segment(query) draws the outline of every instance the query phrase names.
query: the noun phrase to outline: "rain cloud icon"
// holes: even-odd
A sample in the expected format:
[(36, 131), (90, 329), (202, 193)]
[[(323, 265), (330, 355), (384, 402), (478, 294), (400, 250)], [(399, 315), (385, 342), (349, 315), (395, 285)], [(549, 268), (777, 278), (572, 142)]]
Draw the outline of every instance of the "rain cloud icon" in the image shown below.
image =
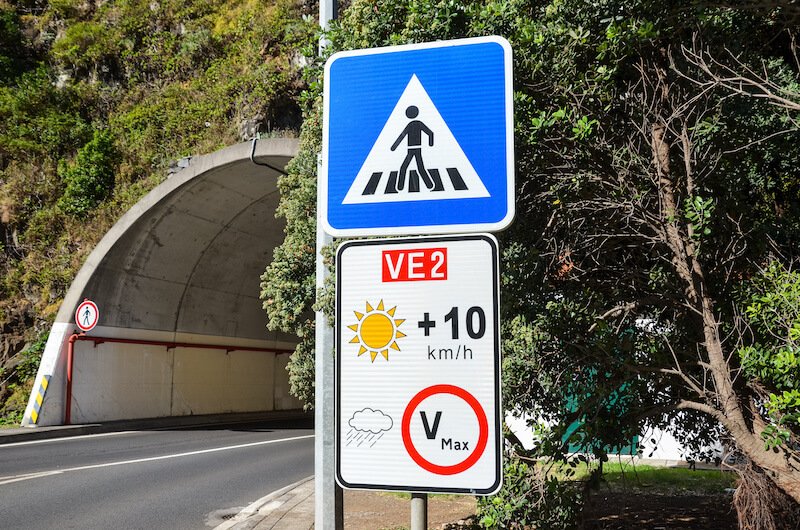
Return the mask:
[(365, 444), (369, 447), (373, 447), (382, 436), (393, 427), (393, 422), (392, 418), (381, 411), (370, 408), (365, 408), (354, 413), (348, 422), (350, 429), (347, 433), (345, 445), (359, 447)]

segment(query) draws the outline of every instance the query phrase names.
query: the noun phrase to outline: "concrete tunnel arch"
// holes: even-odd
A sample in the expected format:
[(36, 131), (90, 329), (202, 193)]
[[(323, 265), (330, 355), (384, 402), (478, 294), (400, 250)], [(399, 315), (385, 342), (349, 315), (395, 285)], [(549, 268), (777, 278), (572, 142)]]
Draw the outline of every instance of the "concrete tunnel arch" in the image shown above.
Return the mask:
[[(171, 175), (124, 214), (93, 250), (70, 286), (51, 329), (23, 421), (26, 426), (63, 424), (68, 406), (72, 423), (208, 414), (299, 410), (303, 404), (290, 395), (286, 362), (298, 338), (266, 329), (266, 316), (258, 299), (260, 276), (283, 237), (283, 223), (274, 217), (279, 198), (277, 178), (298, 151), (297, 139), (266, 139), (238, 144), (207, 155), (191, 158), (187, 167)], [(77, 331), (73, 312), (84, 298), (95, 300), (101, 313), (98, 324), (88, 335), (116, 340), (95, 342), (75, 341), (70, 403), (66, 403), (68, 339)]]

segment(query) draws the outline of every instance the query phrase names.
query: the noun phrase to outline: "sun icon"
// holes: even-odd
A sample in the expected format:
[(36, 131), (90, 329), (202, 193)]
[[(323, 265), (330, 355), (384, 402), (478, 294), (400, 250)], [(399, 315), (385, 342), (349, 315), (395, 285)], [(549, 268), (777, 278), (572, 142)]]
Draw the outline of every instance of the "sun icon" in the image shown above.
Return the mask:
[(347, 327), (357, 334), (349, 343), (360, 343), (359, 356), (369, 351), (372, 363), (379, 353), (388, 361), (389, 357), (389, 349), (401, 351), (395, 340), (407, 336), (397, 328), (406, 320), (404, 319), (395, 319), (396, 306), (386, 311), (382, 299), (374, 309), (367, 301), (365, 314), (354, 310), (358, 322)]

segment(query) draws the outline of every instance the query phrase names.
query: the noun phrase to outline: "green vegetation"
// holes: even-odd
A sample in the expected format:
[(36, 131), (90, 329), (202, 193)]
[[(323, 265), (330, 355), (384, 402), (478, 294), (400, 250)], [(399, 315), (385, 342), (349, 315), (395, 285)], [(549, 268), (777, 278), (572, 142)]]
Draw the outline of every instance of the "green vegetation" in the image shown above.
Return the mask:
[(558, 528), (569, 529), (578, 527), (584, 499), (577, 481), (560, 479), (547, 464), (526, 462), (518, 457), (505, 460), (503, 486), (499, 493), (491, 497), (482, 497), (478, 499), (478, 514), (482, 526), (486, 528), (523, 528), (534, 526), (545, 528)]
[(598, 473), (599, 467), (597, 462), (582, 462), (572, 467), (565, 464), (553, 465), (545, 463), (531, 464), (514, 459), (506, 467), (507, 474), (504, 480), (504, 488), (498, 495), (488, 498), (478, 498), (478, 509), (481, 524), (488, 528), (524, 527), (530, 525), (546, 528), (575, 528), (579, 526), (579, 519), (583, 503), (582, 489), (589, 485), (601, 492), (636, 493), (667, 495), (706, 495), (721, 494), (736, 486), (736, 473), (711, 470), (661, 467), (636, 464), (632, 462), (604, 462), (602, 468), (602, 477)]
[(7, 427), (18, 427), (33, 386), (34, 380), (44, 350), (45, 340), (39, 340), (21, 353), (16, 359), (17, 364), (9, 369), (5, 367), (0, 370), (0, 378), (6, 379), (9, 375), (7, 370), (14, 375), (12, 384), (8, 385), (9, 396), (0, 408), (0, 428)]
[[(754, 520), (746, 506), (772, 505), (772, 499), (786, 497), (800, 503), (800, 431), (796, 422), (798, 373), (794, 350), (797, 302), (789, 276), (771, 284), (760, 280), (772, 270), (797, 271), (800, 229), (800, 67), (795, 6), (788, 1), (727, 3), (553, 0), (547, 1), (353, 0), (329, 33), (328, 53), (350, 49), (494, 34), (508, 38), (514, 50), (515, 147), (518, 200), (516, 222), (502, 235), (503, 403), (511, 410), (530, 418), (538, 442), (532, 454), (515, 445), (507, 460), (505, 490), (480, 508), (498, 527), (511, 520), (547, 521), (546, 528), (570, 528), (575, 510), (574, 491), (557, 480), (534, 473), (516, 457), (546, 457), (576, 463), (570, 445), (603, 462), (607, 447), (621, 447), (649, 428), (670, 428), (694, 458), (703, 458), (709, 441), (723, 436), (766, 477), (762, 497), (739, 502), (741, 520)], [(300, 332), (303, 340), (291, 362), (293, 391), (310, 403), (313, 392), (313, 334), (303, 312), (313, 305), (330, 310), (330, 288), (314, 299), (314, 199), (320, 131), (321, 60), (311, 66), (300, 160), (283, 180), (281, 213), (288, 223), (286, 240), (262, 279), (262, 297), (272, 326)], [(773, 313), (778, 319), (758, 320)]]
[(27, 398), (18, 399), (32, 374), (19, 363), (29, 344), (42, 339), (74, 274), (101, 236), (135, 202), (166, 177), (170, 162), (187, 155), (206, 153), (259, 134), (295, 135), (300, 125), (299, 97), (305, 86), (302, 76), (303, 50), (313, 50), (317, 28), (303, 6), (293, 0), (254, 1), (192, 0), (125, 0), (106, 2), (0, 0), (0, 261), (0, 413), (5, 423), (18, 421)]
[[(581, 503), (579, 483), (564, 483), (564, 467), (544, 464), (528, 464), (517, 461), (510, 469), (512, 473), (506, 476), (506, 488), (502, 494), (490, 498), (478, 500), (482, 526), (492, 528), (525, 527), (526, 524), (544, 528), (577, 527), (579, 510)], [(636, 493), (663, 495), (706, 495), (723, 494), (735, 486), (736, 473), (713, 470), (663, 467), (611, 461), (604, 463), (602, 479), (598, 486), (599, 492)], [(592, 471), (598, 468), (597, 463), (588, 464), (584, 462), (577, 465), (571, 477), (572, 481), (587, 481), (592, 479)], [(544, 481), (544, 485), (528, 480), (532, 474), (544, 474), (554, 477)], [(408, 500), (411, 494), (393, 492), (384, 494)], [(542, 492), (548, 504), (536, 504), (536, 500)], [(455, 497), (451, 495), (430, 495), (429, 498), (439, 497), (448, 498)], [(531, 488), (541, 488), (537, 492)]]
[(791, 443), (800, 425), (800, 334), (800, 272), (786, 270), (780, 262), (774, 262), (748, 285), (749, 304), (745, 308), (745, 316), (755, 339), (751, 344), (740, 348), (738, 352), (744, 373), (753, 380), (760, 382), (757, 391), (769, 422), (760, 433), (768, 448), (779, 448), (785, 444)]
[[(763, 479), (764, 487), (740, 489), (755, 497), (738, 503), (742, 520), (751, 520), (746, 509), (781, 497), (800, 502), (800, 436), (798, 387), (800, 194), (800, 58), (796, 5), (791, 1), (717, 3), (601, 0), (589, 3), (579, 0), (352, 0), (330, 32), (327, 54), (340, 50), (494, 34), (508, 38), (514, 50), (515, 151), (518, 199), (516, 223), (502, 235), (503, 401), (509, 409), (532, 419), (538, 445), (529, 453), (511, 442), (503, 491), (479, 505), (486, 526), (532, 523), (553, 528), (572, 528), (582, 496), (572, 483), (585, 460), (606, 461), (606, 448), (621, 446), (648, 428), (669, 426), (697, 458), (709, 440), (724, 434)], [(321, 135), (322, 58), (315, 58), (315, 15), (293, 0), (160, 0), (122, 0), (110, 2), (0, 0), (0, 384), (3, 422), (18, 419), (47, 327), (69, 282), (92, 247), (123, 211), (165, 178), (171, 159), (214, 150), (256, 133), (295, 133), (302, 117), (301, 152), (280, 182), (287, 236), (262, 278), (262, 297), (271, 328), (297, 333), (302, 339), (289, 365), (293, 393), (313, 404), (313, 326), (306, 316), (314, 305), (332, 312), (332, 288), (314, 293), (316, 171)], [(526, 463), (533, 456), (565, 463), (564, 477), (551, 476)], [(597, 471), (584, 480), (589, 486), (600, 483)], [(570, 444), (590, 455), (575, 457)]]

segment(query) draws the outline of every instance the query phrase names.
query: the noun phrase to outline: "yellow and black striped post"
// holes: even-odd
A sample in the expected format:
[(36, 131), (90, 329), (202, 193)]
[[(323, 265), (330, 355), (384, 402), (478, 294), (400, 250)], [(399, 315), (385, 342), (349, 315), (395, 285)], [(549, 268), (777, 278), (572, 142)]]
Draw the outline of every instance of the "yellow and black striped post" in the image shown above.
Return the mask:
[(44, 375), (35, 399), (34, 408), (31, 417), (33, 424), (37, 424), (39, 418), (40, 412), (49, 383), (51, 375)]

